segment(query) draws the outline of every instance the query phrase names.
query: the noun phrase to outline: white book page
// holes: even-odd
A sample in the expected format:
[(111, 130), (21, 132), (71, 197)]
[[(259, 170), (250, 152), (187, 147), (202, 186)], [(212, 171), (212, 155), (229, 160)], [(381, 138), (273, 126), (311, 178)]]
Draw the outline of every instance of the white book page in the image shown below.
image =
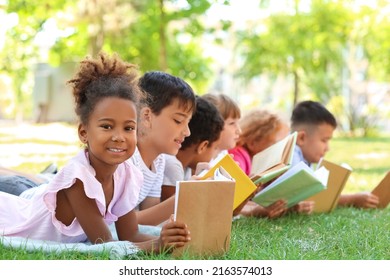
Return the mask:
[(221, 166), (222, 167), (217, 168), (214, 173), (214, 177), (213, 175), (214, 180), (225, 181), (235, 181), (225, 169)]
[(325, 186), (327, 186), (327, 184), (329, 176), (329, 170), (323, 166), (318, 169), (314, 171), (314, 173), (317, 179)]
[(179, 196), (180, 186), (180, 181), (178, 181), (176, 182), (175, 197), (174, 212), (174, 221), (176, 221), (176, 216), (178, 205)]
[(252, 161), (252, 165), (251, 174), (257, 174), (262, 172), (280, 163), (283, 155), (284, 149), (291, 135), (288, 135), (288, 136), (271, 146), (259, 153), (254, 156)]

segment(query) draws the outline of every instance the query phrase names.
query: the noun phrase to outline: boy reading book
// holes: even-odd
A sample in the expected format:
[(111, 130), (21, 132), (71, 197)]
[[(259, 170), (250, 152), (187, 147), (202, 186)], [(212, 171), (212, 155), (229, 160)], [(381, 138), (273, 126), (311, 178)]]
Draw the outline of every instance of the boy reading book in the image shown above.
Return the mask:
[(175, 194), (175, 187), (177, 181), (189, 180), (195, 172), (198, 163), (203, 162), (208, 162), (216, 155), (218, 143), (224, 122), (217, 109), (213, 104), (201, 97), (196, 97), (196, 108), (193, 116), (189, 123), (189, 128), (191, 133), (190, 137), (186, 137), (176, 156), (167, 155), (161, 196), (162, 200), (165, 200)]
[[(336, 120), (332, 113), (327, 110), (321, 103), (313, 101), (302, 101), (295, 106), (291, 118), (291, 130), (298, 132), (297, 143), (294, 153), (293, 166), (301, 161), (305, 162), (309, 166), (314, 163), (318, 163), (325, 155), (329, 149), (329, 141), (333, 138), (333, 133), (337, 126)], [(377, 196), (368, 192), (359, 192), (361, 193), (345, 194), (341, 194), (338, 202), (338, 206), (351, 206), (359, 208), (376, 208), (379, 201)]]

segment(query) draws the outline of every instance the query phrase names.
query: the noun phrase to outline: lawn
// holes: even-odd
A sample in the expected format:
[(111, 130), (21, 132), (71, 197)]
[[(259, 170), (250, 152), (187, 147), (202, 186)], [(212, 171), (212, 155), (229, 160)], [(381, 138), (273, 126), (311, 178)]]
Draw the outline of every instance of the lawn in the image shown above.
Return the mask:
[[(301, 260), (320, 259), (345, 259), (354, 260), (358, 259), (369, 260), (390, 259), (390, 251), (388, 247), (390, 239), (390, 207), (383, 210), (338, 209), (328, 214), (314, 214), (309, 216), (293, 214), (275, 220), (248, 218), (237, 219), (233, 223), (230, 250), (225, 255), (216, 257), (218, 259), (240, 260), (251, 259), (273, 259), (277, 260), (288, 259)], [(26, 124), (18, 126), (11, 124), (0, 124), (0, 162), (3, 166), (7, 166), (22, 171), (34, 173), (38, 172), (51, 162), (56, 162), (60, 167), (64, 165), (68, 159), (75, 155), (80, 147), (77, 137), (76, 128), (71, 125), (54, 123), (47, 125), (30, 125)], [(387, 137), (377, 138), (336, 138), (331, 141), (331, 149), (326, 158), (337, 163), (347, 163), (354, 169), (345, 188), (344, 193), (350, 193), (360, 191), (370, 191), (381, 179), (390, 168), (390, 144)], [(5, 248), (0, 245), (0, 259), (107, 259), (109, 254), (96, 254), (90, 255), (71, 252), (64, 254), (45, 254), (41, 252), (28, 253), (22, 250)], [(132, 258), (141, 259), (170, 259), (170, 254), (150, 255), (140, 254)]]

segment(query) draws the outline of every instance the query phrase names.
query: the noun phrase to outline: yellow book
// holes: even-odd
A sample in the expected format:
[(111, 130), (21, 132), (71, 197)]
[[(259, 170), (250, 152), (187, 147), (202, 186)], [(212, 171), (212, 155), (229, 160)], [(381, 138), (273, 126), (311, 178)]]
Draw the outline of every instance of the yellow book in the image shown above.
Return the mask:
[(220, 159), (216, 162), (212, 168), (200, 174), (201, 178), (199, 179), (203, 180), (210, 177), (214, 174), (215, 170), (221, 167), (236, 181), (234, 199), (233, 210), (234, 210), (242, 203), (252, 194), (254, 193), (257, 188), (255, 184), (252, 181), (239, 166), (234, 160), (231, 155), (227, 154)]
[(379, 197), (379, 203), (378, 208), (386, 208), (390, 202), (390, 170), (381, 181), (374, 189), (371, 193)]
[(179, 257), (184, 254), (188, 254), (192, 256), (221, 255), (229, 250), (232, 220), (232, 210), (234, 195), (235, 182), (231, 179), (212, 178), (214, 179), (202, 180), (183, 181), (177, 182), (175, 200), (175, 220), (183, 222), (187, 225), (191, 235), (191, 240), (183, 247), (175, 248), (171, 254), (175, 257)]
[(327, 184), (327, 188), (319, 193), (307, 199), (309, 201), (314, 201), (315, 203), (313, 212), (318, 213), (323, 213), (330, 212), (336, 207), (341, 193), (352, 171), (352, 168), (346, 165), (339, 165), (323, 159), (319, 163), (318, 167), (324, 166), (329, 172), (329, 176)]
[(294, 132), (271, 146), (255, 155), (252, 160), (251, 174), (250, 179), (257, 185), (266, 183), (287, 171), (291, 167), (297, 136), (297, 132)]

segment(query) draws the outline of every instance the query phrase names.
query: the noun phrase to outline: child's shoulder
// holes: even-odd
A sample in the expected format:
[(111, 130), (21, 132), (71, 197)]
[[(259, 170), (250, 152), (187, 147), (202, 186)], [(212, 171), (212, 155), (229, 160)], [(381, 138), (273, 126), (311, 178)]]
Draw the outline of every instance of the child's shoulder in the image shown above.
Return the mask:
[[(126, 162), (128, 163), (132, 163), (134, 166), (143, 171), (149, 170), (142, 158), (142, 157), (137, 147), (134, 153)], [(164, 171), (166, 161), (165, 156), (165, 154), (159, 154), (153, 161), (153, 168), (155, 172), (160, 173), (157, 171)]]

